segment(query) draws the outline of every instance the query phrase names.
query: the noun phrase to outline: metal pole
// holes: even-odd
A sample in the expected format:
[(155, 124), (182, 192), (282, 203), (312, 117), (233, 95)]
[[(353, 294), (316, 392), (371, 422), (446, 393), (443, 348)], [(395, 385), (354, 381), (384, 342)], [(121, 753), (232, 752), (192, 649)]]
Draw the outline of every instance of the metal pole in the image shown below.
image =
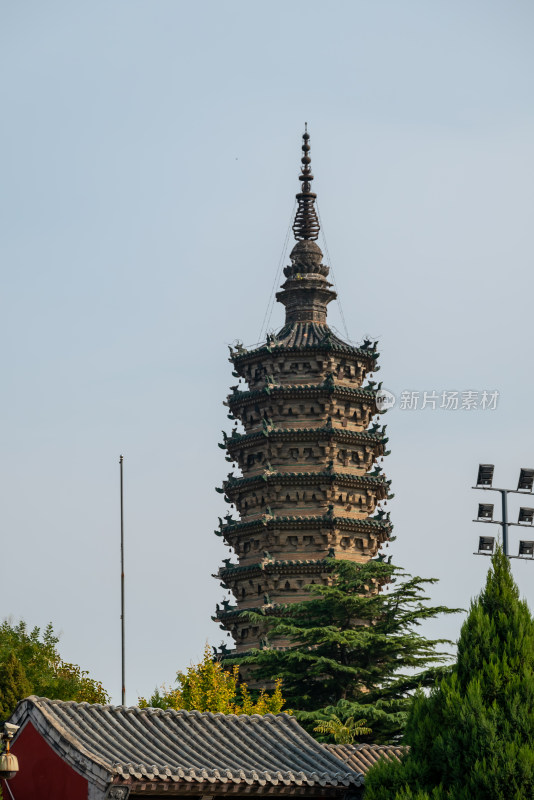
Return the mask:
[(125, 706), (125, 606), (124, 583), (124, 517), (123, 494), (123, 456), (120, 455), (119, 464), (120, 462), (120, 514), (121, 536), (120, 554), (121, 560), (121, 703)]
[(10, 796), (13, 799), (11, 800), (15, 800), (12, 791), (10, 787), (7, 779), (4, 779), (4, 781), (5, 785), (9, 792)]
[(508, 556), (508, 529), (507, 506), (507, 490), (501, 490), (502, 504), (502, 520), (503, 542), (503, 552), (505, 556)]

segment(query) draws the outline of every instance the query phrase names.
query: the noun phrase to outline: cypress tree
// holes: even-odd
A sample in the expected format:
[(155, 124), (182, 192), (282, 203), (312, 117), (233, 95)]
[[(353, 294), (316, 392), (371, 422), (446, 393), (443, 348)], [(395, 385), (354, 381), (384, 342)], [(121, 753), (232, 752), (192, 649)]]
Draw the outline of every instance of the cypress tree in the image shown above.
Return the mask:
[(499, 548), (493, 557), (484, 590), (472, 604), (459, 638), (457, 663), (426, 697), (421, 693), (415, 700), (408, 721), (404, 742), (412, 749), (402, 763), (380, 764), (368, 773), (366, 781), (366, 800), (486, 800), (531, 800), (534, 796), (534, 621), (525, 601), (521, 600), (512, 576), (508, 559)]
[(396, 740), (401, 734), (406, 720), (410, 694), (419, 686), (433, 684), (448, 653), (435, 649), (449, 641), (427, 639), (416, 630), (423, 620), (458, 610), (426, 606), (425, 586), (435, 580), (408, 576), (395, 566), (375, 559), (362, 564), (331, 559), (327, 563), (334, 576), (330, 586), (312, 584), (306, 588), (311, 597), (309, 601), (243, 613), (266, 631), (269, 646), (262, 650), (254, 650), (239, 663), (251, 665), (254, 680), (270, 682), (282, 678), (284, 696), (299, 720), (311, 733), (324, 722), (349, 719), (364, 720), (371, 730), (362, 737), (378, 743)]

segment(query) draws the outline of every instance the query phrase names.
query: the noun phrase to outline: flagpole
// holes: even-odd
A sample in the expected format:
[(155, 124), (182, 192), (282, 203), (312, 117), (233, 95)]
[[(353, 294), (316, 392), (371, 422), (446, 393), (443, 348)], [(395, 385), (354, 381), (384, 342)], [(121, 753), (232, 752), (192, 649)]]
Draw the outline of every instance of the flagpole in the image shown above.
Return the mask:
[(125, 706), (125, 604), (124, 581), (124, 515), (123, 492), (123, 456), (120, 455), (119, 463), (120, 465), (120, 516), (121, 538), (120, 550), (121, 566), (121, 704)]

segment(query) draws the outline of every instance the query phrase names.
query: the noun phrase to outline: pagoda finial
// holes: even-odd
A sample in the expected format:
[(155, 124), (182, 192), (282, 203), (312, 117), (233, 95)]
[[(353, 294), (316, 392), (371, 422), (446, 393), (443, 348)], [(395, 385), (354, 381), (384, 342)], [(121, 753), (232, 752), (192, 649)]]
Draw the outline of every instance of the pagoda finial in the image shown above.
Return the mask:
[(307, 123), (305, 123), (305, 131), (303, 135), (303, 142), (302, 146), (303, 156), (301, 160), (302, 165), (299, 179), (301, 182), (301, 190), (296, 196), (298, 203), (298, 207), (293, 226), (294, 237), (297, 241), (308, 240), (317, 240), (319, 235), (320, 227), (315, 207), (316, 194), (311, 191), (311, 182), (314, 177), (311, 170), (311, 159), (309, 155), (310, 147), (309, 142), (310, 136), (307, 131)]

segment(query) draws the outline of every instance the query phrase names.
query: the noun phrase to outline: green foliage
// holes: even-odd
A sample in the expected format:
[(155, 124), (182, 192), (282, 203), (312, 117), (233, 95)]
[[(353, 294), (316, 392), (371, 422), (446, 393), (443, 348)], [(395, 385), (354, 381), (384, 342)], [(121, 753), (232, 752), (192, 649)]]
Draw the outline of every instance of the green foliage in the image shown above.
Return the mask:
[(534, 621), (526, 603), (522, 601), (512, 577), (508, 560), (499, 549), (493, 557), (485, 588), (474, 602), (462, 629), (458, 646), (458, 662), (427, 696), (420, 693), (415, 700), (408, 722), (404, 742), (412, 748), (402, 763), (380, 763), (368, 773), (366, 781), (366, 800), (423, 800), (505, 800), (531, 800), (534, 795)]
[(0, 662), (0, 720), (4, 720), (8, 718), (12, 712), (21, 696), (26, 696), (31, 694), (31, 687), (26, 675), (25, 670), (13, 651), (11, 651), (5, 662)]
[(87, 671), (82, 670), (79, 666), (65, 661), (61, 657), (57, 648), (59, 638), (55, 635), (52, 624), (48, 625), (43, 632), (37, 627), (29, 630), (25, 622), (21, 621), (15, 625), (6, 620), (0, 626), (0, 718), (7, 718), (12, 712), (17, 702), (30, 694), (56, 699), (106, 703), (110, 700), (101, 683), (90, 678)]
[(329, 719), (321, 721), (313, 730), (321, 734), (331, 736), (336, 744), (352, 744), (357, 736), (369, 734), (372, 732), (370, 728), (365, 727), (366, 719), (355, 720), (354, 717), (348, 717), (344, 722), (336, 715), (333, 713)]
[[(331, 586), (313, 585), (306, 587), (311, 596), (310, 601), (278, 607), (276, 615), (252, 611), (242, 612), (255, 624), (267, 629), (270, 648), (254, 651), (241, 662), (254, 666), (254, 680), (269, 681), (282, 678), (285, 696), (301, 722), (310, 730), (334, 715), (345, 721), (348, 717), (368, 719), (375, 742), (387, 742), (399, 737), (406, 721), (410, 694), (419, 686), (431, 686), (444, 667), (438, 666), (448, 659), (448, 654), (437, 650), (438, 645), (451, 643), (444, 639), (430, 640), (415, 631), (421, 622), (442, 613), (455, 613), (458, 609), (425, 606), (424, 586), (435, 580), (408, 576), (396, 567), (374, 560), (361, 564), (330, 559), (327, 567), (336, 575)], [(276, 643), (289, 641), (290, 645), (277, 648)], [(389, 583), (389, 591), (382, 590)]]
[(161, 691), (157, 689), (148, 701), (144, 698), (139, 698), (140, 708), (151, 707), (218, 712), (225, 714), (255, 714), (280, 713), (285, 703), (281, 690), (281, 681), (276, 681), (275, 688), (270, 695), (262, 688), (253, 699), (246, 683), (239, 683), (239, 666), (235, 664), (230, 671), (224, 669), (221, 663), (213, 660), (210, 647), (206, 645), (203, 659), (199, 664), (191, 665), (186, 672), (177, 672), (177, 688), (162, 687)]

